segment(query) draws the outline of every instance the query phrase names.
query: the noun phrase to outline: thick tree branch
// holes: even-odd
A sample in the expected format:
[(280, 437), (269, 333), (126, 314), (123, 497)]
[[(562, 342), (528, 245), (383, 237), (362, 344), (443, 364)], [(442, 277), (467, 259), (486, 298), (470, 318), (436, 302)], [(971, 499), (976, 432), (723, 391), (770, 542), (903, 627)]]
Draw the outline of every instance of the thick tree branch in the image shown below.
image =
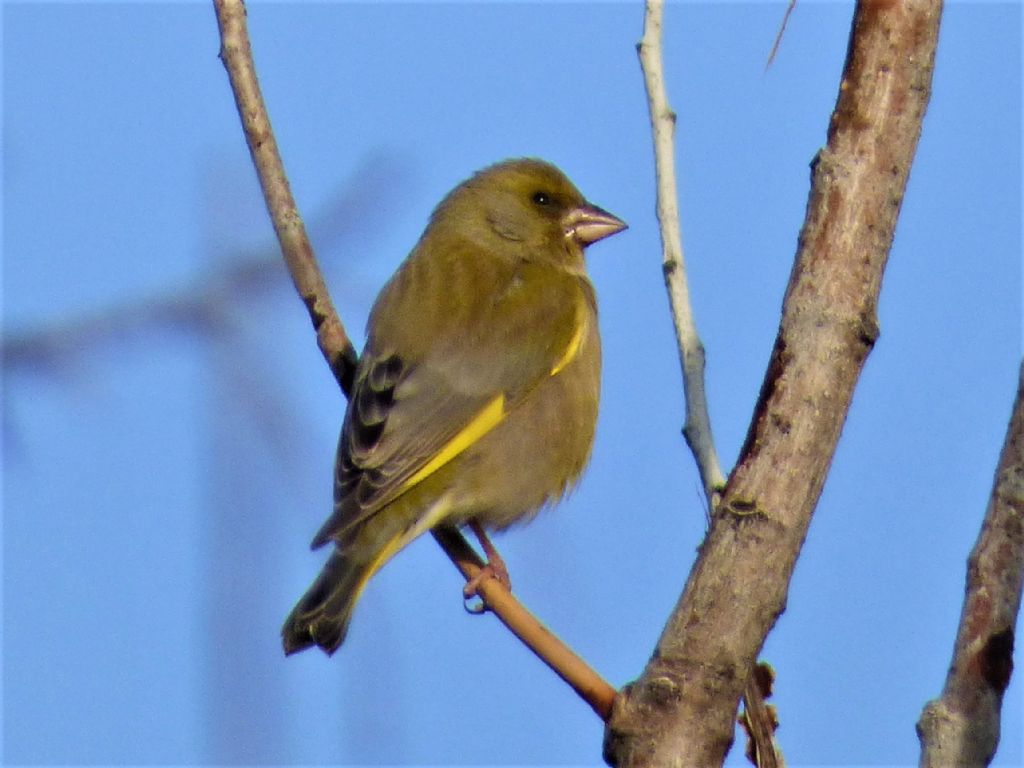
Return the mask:
[(952, 660), (941, 696), (926, 705), (917, 726), (922, 748), (920, 764), (923, 768), (946, 766), (983, 766), (990, 762), (998, 746), (1002, 698), (1013, 669), (1014, 632), (1024, 585), (1024, 369), (1020, 369), (1016, 399), (996, 473), (993, 489), (979, 536), (968, 560), (966, 593)]
[[(227, 70), (250, 150), (291, 277), (310, 314), (321, 350), (344, 393), (349, 394), (357, 360), (356, 353), (335, 310), (293, 199), (257, 80), (246, 25), (246, 10), (243, 0), (214, 0), (222, 40), (221, 57)], [(484, 603), (539, 657), (576, 690), (604, 720), (609, 716), (614, 689), (538, 621), (495, 579), (485, 579), (480, 583), (479, 594)], [(456, 529), (440, 529), (433, 535), (468, 581), (478, 573), (482, 564), (470, 546)]]
[(720, 765), (732, 741), (736, 706), (764, 639), (783, 609), (791, 574), (827, 473), (861, 368), (877, 336), (876, 306), (882, 277), (929, 96), (942, 0), (904, 0), (894, 3), (863, 0), (856, 7), (845, 68), (826, 143), (814, 162), (808, 209), (786, 295), (781, 323), (747, 439), (682, 595), (641, 678), (619, 695), (606, 731), (605, 757), (612, 765)]
[(686, 417), (683, 434), (694, 456), (710, 508), (714, 507), (724, 481), (713, 439), (705, 391), (705, 350), (697, 332), (689, 296), (677, 201), (678, 197), (675, 173), (674, 138), (676, 115), (669, 105), (665, 86), (661, 52), (663, 0), (647, 0), (643, 36), (637, 47), (643, 73), (654, 140), (658, 218), (663, 250), (663, 271), (676, 333), (683, 376)]

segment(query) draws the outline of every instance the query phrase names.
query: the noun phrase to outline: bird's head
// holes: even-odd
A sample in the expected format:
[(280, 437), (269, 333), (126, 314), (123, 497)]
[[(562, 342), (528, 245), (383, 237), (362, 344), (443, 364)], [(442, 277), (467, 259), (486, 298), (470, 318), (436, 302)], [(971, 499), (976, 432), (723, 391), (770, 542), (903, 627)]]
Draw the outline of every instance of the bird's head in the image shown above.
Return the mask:
[(436, 210), (432, 221), (447, 220), (457, 224), (461, 231), (489, 246), (524, 259), (563, 262), (570, 266), (582, 265), (582, 252), (585, 247), (626, 228), (626, 224), (615, 216), (588, 202), (567, 177), (552, 164), (536, 159), (517, 159), (499, 163), (482, 170), (454, 189)]

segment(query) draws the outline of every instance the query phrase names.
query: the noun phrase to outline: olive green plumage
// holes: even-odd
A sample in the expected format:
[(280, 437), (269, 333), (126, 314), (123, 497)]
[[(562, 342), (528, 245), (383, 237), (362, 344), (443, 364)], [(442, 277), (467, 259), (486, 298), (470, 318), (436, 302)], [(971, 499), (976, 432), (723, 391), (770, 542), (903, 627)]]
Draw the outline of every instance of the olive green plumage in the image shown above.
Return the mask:
[(490, 166), (456, 187), (439, 205), (415, 248), (384, 288), (371, 311), (366, 342), (340, 436), (336, 463), (334, 512), (314, 538), (314, 548), (331, 541), (336, 545), (323, 571), (286, 620), (282, 633), (287, 654), (316, 644), (330, 654), (343, 642), (355, 603), (372, 574), (415, 537), (437, 525), (462, 525), (474, 519), (487, 529), (500, 529), (532, 517), (542, 506), (558, 500), (576, 482), (590, 455), (598, 407), (601, 359), (595, 292), (585, 273), (583, 248), (626, 227), (619, 219), (590, 204), (558, 169), (544, 161), (525, 159)]

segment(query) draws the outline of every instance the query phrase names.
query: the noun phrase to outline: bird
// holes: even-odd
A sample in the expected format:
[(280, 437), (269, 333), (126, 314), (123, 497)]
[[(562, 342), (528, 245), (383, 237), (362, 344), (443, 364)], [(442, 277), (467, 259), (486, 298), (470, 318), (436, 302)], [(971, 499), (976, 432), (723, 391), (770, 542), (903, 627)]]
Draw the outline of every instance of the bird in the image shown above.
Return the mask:
[(381, 291), (368, 317), (364, 350), (358, 362), (335, 457), (333, 511), (314, 538), (311, 547), (334, 546), (319, 576), (290, 612), (282, 628), (282, 643), (288, 655), (316, 645), (331, 656), (345, 639), (354, 608), (370, 578), (403, 547), (435, 526), (472, 527), (476, 531), (500, 531), (533, 518), (539, 510), (557, 503), (575, 485), (588, 462), (594, 438), (600, 389), (601, 355), (595, 290), (586, 273), (585, 248), (628, 227), (622, 220), (587, 200), (560, 169), (545, 160), (519, 157), (481, 169), (449, 192), (434, 210), (418, 242)]

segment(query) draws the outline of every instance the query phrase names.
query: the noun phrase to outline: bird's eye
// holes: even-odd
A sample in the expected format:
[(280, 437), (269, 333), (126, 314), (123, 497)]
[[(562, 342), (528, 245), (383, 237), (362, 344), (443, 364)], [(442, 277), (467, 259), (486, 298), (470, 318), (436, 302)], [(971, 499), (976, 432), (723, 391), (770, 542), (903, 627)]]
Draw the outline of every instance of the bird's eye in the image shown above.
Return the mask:
[(538, 192), (534, 193), (532, 197), (532, 201), (536, 204), (542, 206), (546, 206), (550, 204), (551, 200), (548, 194), (539, 190)]

